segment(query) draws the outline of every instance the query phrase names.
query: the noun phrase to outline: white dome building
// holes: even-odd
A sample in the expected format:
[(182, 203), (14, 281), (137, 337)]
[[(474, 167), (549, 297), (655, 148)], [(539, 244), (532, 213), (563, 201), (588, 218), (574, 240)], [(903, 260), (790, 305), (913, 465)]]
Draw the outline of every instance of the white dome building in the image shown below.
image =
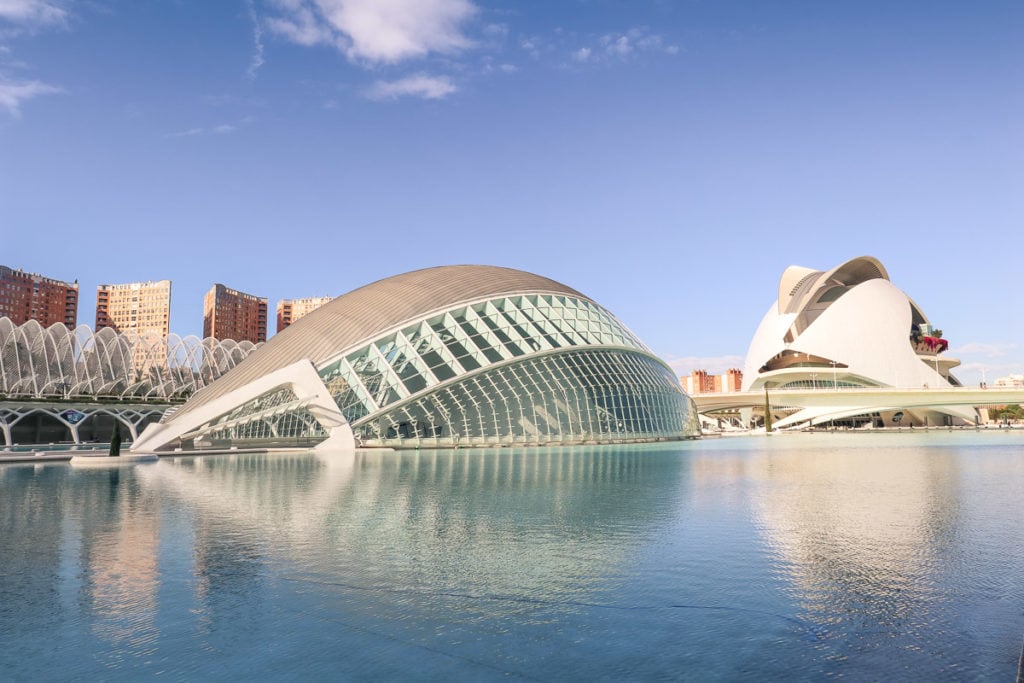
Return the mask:
[[(862, 256), (824, 272), (798, 266), (787, 267), (780, 280), (778, 299), (765, 314), (749, 346), (744, 369), (744, 390), (803, 388), (839, 390), (845, 387), (957, 387), (961, 384), (950, 372), (960, 361), (943, 355), (948, 343), (935, 335), (929, 320), (913, 300), (891, 283), (885, 267), (874, 257)], [(877, 406), (864, 416), (863, 410), (816, 405), (791, 412), (774, 425), (813, 424), (853, 418), (856, 424), (870, 423), (876, 426), (946, 424), (975, 420), (973, 410), (953, 406), (936, 409), (906, 409), (902, 406)], [(773, 396), (772, 405), (784, 403), (784, 393)]]
[(387, 278), (340, 296), (278, 333), (231, 371), (144, 432), (133, 448), (141, 452), (233, 447), (318, 446), (322, 448), (380, 447), (395, 448), (621, 443), (685, 439), (700, 435), (695, 407), (670, 368), (613, 315), (584, 294), (548, 278), (508, 268), (466, 265), (430, 268)]

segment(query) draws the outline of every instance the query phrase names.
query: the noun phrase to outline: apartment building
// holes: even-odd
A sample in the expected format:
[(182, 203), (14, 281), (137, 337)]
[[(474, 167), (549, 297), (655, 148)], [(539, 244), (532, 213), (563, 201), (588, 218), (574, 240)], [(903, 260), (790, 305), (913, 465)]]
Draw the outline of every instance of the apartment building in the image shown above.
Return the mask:
[(327, 295), (320, 297), (313, 297), (294, 299), (285, 299), (280, 301), (277, 305), (277, 315), (276, 332), (280, 332), (295, 321), (317, 309), (335, 298)]
[(44, 328), (56, 323), (63, 323), (73, 329), (77, 324), (77, 315), (79, 288), (77, 281), (70, 283), (17, 269), (0, 266), (0, 317), (8, 317), (16, 326), (35, 319)]
[(153, 333), (166, 337), (169, 333), (169, 327), (171, 284), (168, 280), (116, 284), (101, 284), (97, 288), (95, 331), (110, 326), (119, 332), (135, 331), (140, 334)]
[(248, 340), (254, 343), (266, 342), (267, 335), (268, 299), (236, 290), (217, 282), (206, 294), (204, 300), (204, 337), (214, 337), (218, 339), (232, 339), (236, 341)]

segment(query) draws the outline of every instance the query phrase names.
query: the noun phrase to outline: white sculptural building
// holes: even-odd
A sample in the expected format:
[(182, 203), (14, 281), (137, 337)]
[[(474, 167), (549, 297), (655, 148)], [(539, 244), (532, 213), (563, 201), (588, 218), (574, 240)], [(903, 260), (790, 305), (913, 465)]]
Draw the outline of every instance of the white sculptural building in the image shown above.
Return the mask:
[(576, 290), (549, 279), (522, 271), (489, 266), (444, 266), (390, 277), (344, 294), (288, 326), (221, 379), (195, 394), (186, 404), (147, 429), (132, 450), (162, 451), (241, 446), (265, 447), (306, 445), (324, 448), (383, 447), (395, 448), (613, 443), (682, 439), (700, 435), (695, 408), (672, 370), (606, 309)]
[[(839, 390), (845, 387), (957, 387), (961, 384), (950, 372), (960, 361), (943, 355), (948, 345), (915, 302), (891, 282), (884, 266), (875, 257), (861, 256), (824, 272), (793, 265), (785, 270), (780, 279), (778, 297), (763, 318), (751, 342), (744, 367), (744, 390), (807, 388)], [(856, 417), (875, 426), (943, 424), (974, 422), (974, 409), (953, 406), (916, 409), (897, 405), (874, 405), (870, 411), (823, 405), (789, 410), (776, 427), (799, 424), (813, 425)], [(772, 405), (785, 406), (785, 392), (781, 391), (772, 397)]]

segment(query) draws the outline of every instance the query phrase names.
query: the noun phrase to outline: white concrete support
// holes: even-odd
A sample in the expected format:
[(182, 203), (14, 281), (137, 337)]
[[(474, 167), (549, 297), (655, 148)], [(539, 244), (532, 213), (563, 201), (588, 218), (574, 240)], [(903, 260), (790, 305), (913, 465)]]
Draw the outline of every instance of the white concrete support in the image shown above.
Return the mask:
[(309, 402), (307, 408), (329, 432), (329, 438), (318, 446), (336, 449), (355, 449), (355, 439), (350, 425), (337, 406), (321, 380), (314, 365), (308, 360), (301, 360), (263, 376), (185, 414), (179, 413), (172, 422), (165, 424), (150, 424), (133, 444), (132, 452), (147, 452), (164, 450), (173, 447), (182, 436), (210, 429), (216, 420), (239, 406), (274, 390), (286, 387), (291, 389), (299, 399)]

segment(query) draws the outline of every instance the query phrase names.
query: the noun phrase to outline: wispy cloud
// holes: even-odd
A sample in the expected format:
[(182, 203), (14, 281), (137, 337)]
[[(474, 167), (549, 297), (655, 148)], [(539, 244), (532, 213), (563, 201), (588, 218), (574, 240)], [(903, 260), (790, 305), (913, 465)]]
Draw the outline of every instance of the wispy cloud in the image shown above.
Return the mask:
[(608, 33), (591, 38), (587, 44), (571, 52), (571, 60), (578, 63), (589, 63), (619, 61), (627, 61), (643, 54), (677, 55), (680, 50), (679, 46), (669, 41), (662, 35), (653, 33), (646, 27), (635, 27), (623, 33)]
[(744, 357), (737, 355), (728, 355), (708, 357), (686, 356), (675, 356), (669, 355), (664, 358), (669, 366), (680, 376), (687, 375), (694, 370), (705, 370), (712, 374), (721, 374), (731, 368), (742, 368), (744, 363)]
[(222, 135), (232, 133), (237, 131), (244, 125), (252, 122), (255, 118), (247, 116), (235, 123), (225, 123), (207, 127), (195, 127), (168, 134), (164, 137), (171, 138), (177, 138), (192, 137), (208, 135)]
[(19, 83), (15, 82), (5, 82), (0, 75), (0, 107), (6, 109), (10, 115), (16, 117), (20, 116), (20, 106), (26, 101), (42, 95), (53, 94), (63, 92), (60, 88), (37, 81), (31, 81)]
[(56, 25), (61, 26), (66, 25), (68, 18), (68, 13), (61, 2), (56, 2), (52, 0), (0, 0), (0, 23), (12, 24), (25, 29), (33, 29)]
[(592, 49), (584, 47), (579, 49), (572, 53), (572, 60), (579, 62), (587, 62), (590, 58), (592, 53)]
[(279, 14), (266, 18), (266, 25), (273, 32), (291, 41), (305, 46), (324, 45), (335, 47), (352, 61), (369, 64), (393, 64), (410, 59), (423, 57), (433, 53), (453, 54), (475, 45), (463, 31), (464, 23), (479, 12), (470, 0), (272, 0)]
[[(62, 0), (0, 0), (0, 37), (9, 36), (55, 27), (66, 27), (69, 16)], [(64, 92), (60, 87), (37, 80), (14, 80), (5, 71), (27, 66), (12, 59), (10, 47), (0, 45), (0, 109), (5, 109), (12, 117), (20, 117), (22, 104), (39, 96)]]
[(493, 57), (486, 55), (481, 59), (480, 72), (485, 75), (488, 75), (498, 71), (505, 74), (512, 74), (518, 72), (519, 68), (513, 64), (507, 63), (496, 63)]
[(246, 73), (249, 80), (254, 81), (260, 68), (265, 63), (264, 54), (264, 46), (262, 41), (263, 31), (259, 19), (256, 14), (252, 0), (248, 0), (248, 14), (253, 26), (253, 37), (254, 51), (248, 68)]
[(418, 97), (426, 99), (441, 99), (457, 91), (457, 87), (453, 84), (449, 78), (443, 76), (439, 77), (419, 74), (393, 81), (377, 81), (366, 93), (367, 97), (374, 100), (386, 100), (409, 96)]

